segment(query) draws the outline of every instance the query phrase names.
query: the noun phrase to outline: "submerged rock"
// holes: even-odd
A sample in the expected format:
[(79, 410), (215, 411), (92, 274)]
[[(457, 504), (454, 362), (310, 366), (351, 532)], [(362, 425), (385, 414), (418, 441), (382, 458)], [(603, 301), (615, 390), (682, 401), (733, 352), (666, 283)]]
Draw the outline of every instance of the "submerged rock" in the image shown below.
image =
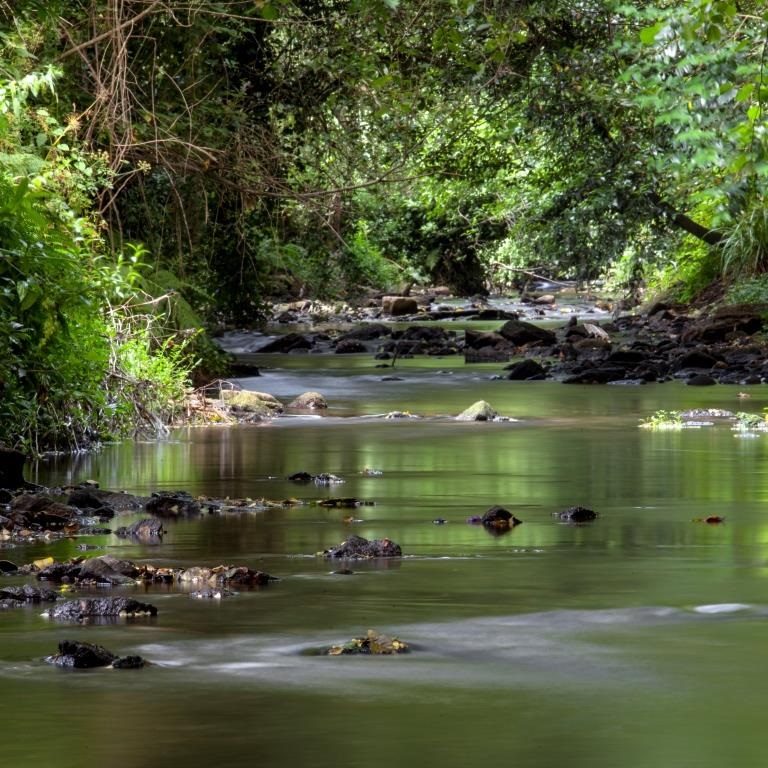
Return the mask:
[(84, 598), (65, 602), (46, 611), (43, 615), (54, 619), (83, 622), (94, 619), (105, 618), (128, 618), (152, 616), (156, 616), (158, 611), (156, 607), (150, 604), (142, 603), (130, 598), (120, 597), (109, 597), (105, 598)]
[(495, 528), (506, 528), (515, 526), (524, 522), (518, 519), (510, 512), (506, 509), (500, 506), (493, 506), (484, 513), (480, 521), (483, 526)]
[(117, 669), (134, 669), (143, 667), (147, 664), (141, 657), (137, 656), (118, 657), (103, 647), (95, 644), (76, 641), (64, 640), (58, 644), (59, 653), (46, 657), (45, 661), (59, 667), (83, 669), (105, 667), (111, 667)]
[(402, 555), (401, 547), (387, 538), (372, 540), (368, 540), (359, 536), (353, 535), (336, 547), (324, 551), (322, 555), (329, 559), (365, 559), (398, 557)]
[(587, 522), (597, 519), (597, 514), (593, 510), (580, 506), (574, 506), (555, 514), (563, 521), (576, 523)]
[(392, 655), (405, 653), (410, 650), (407, 644), (396, 637), (389, 637), (369, 629), (365, 637), (355, 638), (342, 645), (330, 647), (325, 651), (325, 655), (337, 656), (342, 655)]
[(146, 505), (146, 511), (151, 514), (165, 518), (195, 517), (201, 514), (200, 504), (188, 493), (182, 491), (170, 492), (154, 492)]
[(127, 527), (118, 528), (115, 532), (118, 537), (123, 538), (133, 538), (145, 544), (158, 544), (162, 543), (162, 535), (164, 531), (162, 520), (154, 518), (147, 518), (138, 521)]

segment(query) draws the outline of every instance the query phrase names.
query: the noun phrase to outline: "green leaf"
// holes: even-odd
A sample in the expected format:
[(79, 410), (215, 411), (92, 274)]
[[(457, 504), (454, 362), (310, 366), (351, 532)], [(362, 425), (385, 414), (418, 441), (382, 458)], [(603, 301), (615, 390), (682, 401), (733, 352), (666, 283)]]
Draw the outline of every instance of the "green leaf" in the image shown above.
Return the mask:
[(751, 97), (755, 87), (755, 83), (746, 83), (739, 89), (736, 95), (735, 100), (738, 102), (742, 102), (747, 100)]
[(642, 29), (639, 34), (641, 42), (645, 45), (654, 45), (657, 36), (663, 27), (663, 22), (658, 22), (652, 26)]
[(259, 9), (259, 13), (264, 20), (271, 21), (277, 20), (279, 17), (279, 12), (275, 6), (269, 3), (264, 3)]

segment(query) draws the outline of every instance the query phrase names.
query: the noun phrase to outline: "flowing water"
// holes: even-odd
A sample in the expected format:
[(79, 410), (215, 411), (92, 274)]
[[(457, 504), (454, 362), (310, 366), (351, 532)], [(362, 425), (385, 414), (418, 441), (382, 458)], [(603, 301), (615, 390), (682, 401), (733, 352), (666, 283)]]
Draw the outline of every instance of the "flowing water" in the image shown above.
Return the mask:
[[(694, 388), (672, 383), (639, 387), (573, 387), (551, 382), (519, 383), (489, 379), (501, 366), (464, 366), (462, 360), (403, 360), (394, 371), (401, 381), (385, 381), (368, 358), (302, 356), (264, 357), (265, 375), (242, 383), (287, 400), (307, 389), (323, 391), (332, 406), (323, 417), (287, 417), (266, 425), (180, 430), (165, 442), (109, 445), (96, 455), (46, 462), (28, 470), (29, 479), (52, 486), (92, 478), (105, 487), (140, 493), (179, 489), (217, 497), (300, 498), (306, 505), (171, 523), (161, 546), (145, 546), (108, 536), (93, 537), (103, 552), (170, 565), (236, 563), (266, 570), (281, 581), (215, 603), (156, 586), (138, 596), (159, 608), (157, 619), (90, 626), (61, 625), (41, 618), (37, 607), (0, 613), (0, 687), (2, 707), (2, 765), (11, 768), (314, 766), (406, 767), (504, 765), (549, 768), (708, 768), (764, 766), (760, 721), (768, 673), (768, 435), (740, 439), (727, 425), (672, 432), (638, 430), (638, 420), (660, 408), (717, 407), (758, 412), (768, 403), (768, 389), (751, 387), (748, 402), (729, 387)], [(121, 655), (138, 653), (154, 663), (144, 670), (65, 672), (40, 661), (64, 638), (94, 641)], [(392, 538), (404, 548), (402, 560), (353, 564), (345, 576), (315, 554), (352, 534)], [(398, 657), (321, 657), (312, 651), (364, 634), (369, 627), (410, 643), (413, 653)], [(496, 503), (506, 507), (525, 523), (498, 537), (466, 521)], [(480, 398), (516, 420), (502, 423), (460, 423), (447, 418)], [(49, 553), (61, 559), (77, 554), (75, 541), (0, 550), (0, 556), (21, 563)], [(311, 503), (331, 495), (356, 496), (376, 503), (353, 510), (360, 522), (344, 522), (349, 512)], [(331, 489), (286, 481), (296, 471), (335, 473), (347, 482)], [(594, 524), (561, 524), (552, 514), (577, 503), (600, 513)], [(424, 415), (422, 419), (385, 420), (375, 415), (398, 409)], [(710, 515), (726, 517), (722, 526), (693, 521)]]

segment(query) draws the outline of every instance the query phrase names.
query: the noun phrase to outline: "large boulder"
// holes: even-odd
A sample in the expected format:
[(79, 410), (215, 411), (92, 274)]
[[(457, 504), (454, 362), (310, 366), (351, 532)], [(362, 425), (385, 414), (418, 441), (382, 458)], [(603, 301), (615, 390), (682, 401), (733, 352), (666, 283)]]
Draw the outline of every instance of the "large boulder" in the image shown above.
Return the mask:
[(393, 316), (401, 316), (405, 315), (416, 314), (418, 310), (418, 303), (414, 298), (402, 296), (384, 296), (382, 299), (382, 310), (385, 314)]
[(310, 391), (303, 393), (294, 399), (288, 406), (289, 408), (305, 410), (328, 409), (328, 404), (324, 396), (318, 392)]
[(485, 401), (481, 400), (476, 402), (456, 417), (456, 420), (467, 421), (492, 421), (500, 416), (491, 405)]
[(122, 585), (134, 584), (136, 578), (140, 572), (134, 563), (120, 559), (111, 555), (103, 556), (84, 560), (80, 565), (80, 570), (77, 578), (80, 583), (87, 582), (93, 582), (97, 584)]
[(516, 346), (522, 346), (528, 344), (551, 345), (555, 343), (557, 339), (555, 332), (521, 320), (509, 320), (498, 331), (500, 335)]
[(58, 645), (58, 653), (45, 658), (48, 663), (65, 668), (96, 668), (110, 666), (117, 669), (141, 668), (146, 664), (141, 657), (136, 656), (118, 657), (103, 647), (95, 644), (76, 641), (63, 640)]
[(509, 380), (538, 380), (546, 378), (546, 369), (537, 361), (530, 359), (525, 359), (506, 366), (504, 370), (508, 371), (506, 378)]

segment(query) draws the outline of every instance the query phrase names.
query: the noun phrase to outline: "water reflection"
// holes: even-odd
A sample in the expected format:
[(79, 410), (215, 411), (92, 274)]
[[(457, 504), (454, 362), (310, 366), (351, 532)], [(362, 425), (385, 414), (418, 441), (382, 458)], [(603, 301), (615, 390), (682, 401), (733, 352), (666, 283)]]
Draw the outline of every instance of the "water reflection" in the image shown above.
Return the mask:
[[(335, 398), (331, 417), (238, 428), (179, 430), (167, 443), (107, 445), (99, 454), (39, 464), (29, 478), (44, 484), (65, 484), (92, 477), (106, 487), (141, 493), (178, 489), (216, 497), (295, 498), (302, 504), (170, 522), (160, 547), (103, 535), (93, 542), (118, 556), (171, 565), (245, 564), (281, 577), (276, 584), (220, 601), (198, 601), (168, 586), (148, 586), (141, 597), (159, 608), (152, 624), (82, 627), (45, 623), (33, 608), (0, 613), (0, 680), (11, 711), (3, 751), (11, 766), (155, 766), (158, 757), (188, 766), (283, 765), (459, 766), (510, 761), (527, 766), (751, 766), (758, 766), (761, 733), (755, 725), (763, 682), (768, 549), (766, 436), (738, 441), (726, 426), (675, 433), (638, 430), (638, 420), (659, 408), (735, 407), (736, 391), (723, 386), (699, 390), (673, 385), (620, 389), (489, 381), (490, 366), (437, 374), (446, 361), (397, 365), (406, 382), (383, 383), (362, 359), (338, 361), (324, 375)], [(122, 654), (141, 653), (157, 664), (141, 673), (65, 675), (39, 662), (63, 638), (90, 639)], [(368, 627), (398, 634), (421, 649), (405, 659), (322, 659), (302, 656), (300, 650), (363, 634)], [(333, 573), (340, 566), (316, 555), (353, 533), (369, 538), (387, 536), (403, 546), (402, 560), (348, 564), (352, 574)], [(520, 423), (464, 424), (441, 418), (389, 422), (360, 416), (400, 408), (431, 415), (456, 413), (481, 397)], [(259, 379), (257, 388), (287, 397), (312, 388), (318, 362), (291, 358)], [(524, 523), (497, 537), (466, 519), (502, 504)], [(60, 558), (77, 555), (73, 540), (2, 552), (20, 563), (49, 552)], [(296, 471), (340, 474), (346, 483), (335, 487), (294, 484), (286, 478)], [(592, 524), (564, 525), (553, 514), (571, 505), (587, 505), (600, 515)], [(333, 495), (374, 501), (353, 511), (327, 508), (316, 504)], [(116, 748), (116, 733), (140, 734), (128, 749)], [(758, 413), (767, 395), (760, 386), (749, 403)], [(720, 526), (693, 521), (710, 514), (726, 518)], [(374, 466), (381, 476), (362, 474)]]

